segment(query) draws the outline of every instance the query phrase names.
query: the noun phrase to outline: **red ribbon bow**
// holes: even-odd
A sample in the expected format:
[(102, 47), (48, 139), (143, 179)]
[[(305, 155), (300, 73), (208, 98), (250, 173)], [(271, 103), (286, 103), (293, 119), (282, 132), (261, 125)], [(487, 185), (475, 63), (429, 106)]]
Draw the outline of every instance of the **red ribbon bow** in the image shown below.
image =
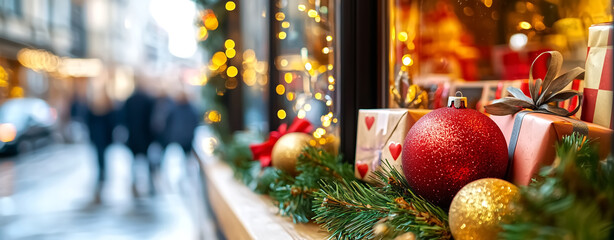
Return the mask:
[(312, 129), (312, 126), (310, 122), (304, 119), (295, 118), (289, 128), (285, 123), (280, 125), (277, 130), (270, 132), (268, 140), (266, 142), (259, 144), (254, 144), (250, 145), (250, 150), (252, 151), (253, 159), (260, 161), (262, 167), (270, 166), (271, 162), (271, 154), (273, 147), (278, 140), (284, 135), (288, 133), (297, 132), (310, 133)]

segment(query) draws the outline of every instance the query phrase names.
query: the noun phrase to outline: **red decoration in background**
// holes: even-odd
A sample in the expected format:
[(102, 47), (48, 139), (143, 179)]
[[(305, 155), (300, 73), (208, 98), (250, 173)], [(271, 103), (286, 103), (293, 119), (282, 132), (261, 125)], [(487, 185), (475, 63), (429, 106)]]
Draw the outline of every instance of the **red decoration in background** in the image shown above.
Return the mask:
[(288, 133), (297, 132), (310, 133), (313, 127), (310, 122), (304, 119), (295, 118), (289, 128), (285, 123), (280, 125), (277, 130), (270, 132), (269, 137), (267, 141), (263, 143), (250, 145), (250, 150), (252, 151), (253, 159), (260, 161), (262, 167), (266, 167), (271, 165), (271, 154), (273, 147), (278, 140), (284, 135)]
[(435, 204), (444, 208), (448, 208), (455, 194), (468, 183), (481, 178), (504, 178), (508, 162), (507, 145), (504, 136), (498, 126), (487, 116), (475, 110), (460, 108), (447, 107), (435, 110), (421, 118), (410, 130), (405, 139), (402, 157), (404, 174), (413, 190), (418, 194)]

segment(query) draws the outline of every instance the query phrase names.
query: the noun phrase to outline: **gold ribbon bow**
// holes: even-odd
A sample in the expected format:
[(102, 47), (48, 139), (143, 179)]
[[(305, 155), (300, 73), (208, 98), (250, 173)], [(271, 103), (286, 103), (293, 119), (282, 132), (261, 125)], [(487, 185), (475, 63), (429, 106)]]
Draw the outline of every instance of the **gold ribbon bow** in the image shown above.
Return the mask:
[[(391, 85), (391, 93), (393, 97), (394, 102), (398, 104), (400, 108), (419, 109), (424, 109), (428, 108), (428, 93), (419, 86), (412, 83), (407, 72), (403, 71), (400, 71), (397, 76), (395, 80), (395, 84)], [(404, 84), (408, 84), (409, 85), (406, 96), (403, 98), (401, 95), (401, 90)]]
[[(530, 97), (525, 95), (520, 89), (514, 87), (510, 87), (506, 90), (514, 97), (507, 97), (493, 101), (492, 104), (485, 106), (485, 111), (490, 114), (495, 115), (507, 115), (514, 114), (524, 109), (531, 109), (537, 112), (548, 113), (563, 116), (569, 116), (573, 115), (579, 110), (582, 100), (582, 93), (574, 90), (562, 90), (575, 79), (584, 79), (584, 69), (577, 67), (561, 75), (558, 75), (562, 65), (563, 59), (562, 55), (557, 51), (547, 51), (539, 55), (534, 61), (531, 66), (529, 74), (529, 87)], [(550, 55), (547, 72), (542, 82), (542, 78), (534, 81), (533, 77), (532, 70), (536, 62), (540, 57), (546, 55)], [(575, 96), (578, 96), (578, 104), (574, 110), (570, 112), (564, 108), (558, 107), (556, 103), (567, 100)]]

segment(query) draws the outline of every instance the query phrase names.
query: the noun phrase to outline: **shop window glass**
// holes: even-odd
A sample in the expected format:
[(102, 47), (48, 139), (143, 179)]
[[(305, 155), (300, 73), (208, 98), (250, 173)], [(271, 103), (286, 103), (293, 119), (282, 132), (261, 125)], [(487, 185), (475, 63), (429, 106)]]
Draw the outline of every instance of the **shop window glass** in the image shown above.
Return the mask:
[[(565, 61), (564, 69), (583, 65), (586, 57), (588, 29), (591, 24), (612, 21), (612, 2), (607, 0), (459, 0), (388, 0), (389, 37), (389, 58), (388, 73), (390, 85), (394, 86), (396, 80), (407, 73), (406, 81), (427, 87), (432, 97), (434, 89), (427, 86), (444, 82), (468, 82), (475, 81), (474, 85), (478, 86), (480, 82), (490, 80), (494, 81), (526, 79), (533, 59), (542, 52), (550, 50), (560, 51), (564, 55)], [(537, 69), (536, 74), (545, 73), (545, 69)], [(395, 105), (392, 96), (389, 104)]]
[(278, 78), (270, 80), (275, 85), (274, 89), (279, 108), (273, 110), (282, 122), (289, 122), (296, 117), (307, 119), (317, 128), (314, 134), (316, 138), (323, 139), (327, 133), (337, 134), (338, 117), (336, 100), (337, 90), (337, 80), (334, 76), (335, 68), (335, 28), (335, 1), (327, 0), (279, 0), (275, 2), (276, 12), (270, 13), (275, 26), (272, 36), (276, 36), (272, 46), (277, 47), (279, 55), (275, 57), (275, 68), (279, 71)]

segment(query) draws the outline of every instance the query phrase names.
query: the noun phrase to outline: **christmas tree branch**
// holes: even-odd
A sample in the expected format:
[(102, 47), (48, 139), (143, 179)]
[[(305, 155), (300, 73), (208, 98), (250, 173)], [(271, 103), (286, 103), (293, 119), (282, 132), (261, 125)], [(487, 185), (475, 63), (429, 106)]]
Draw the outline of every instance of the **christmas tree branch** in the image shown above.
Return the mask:
[(328, 153), (318, 148), (309, 147), (304, 149), (297, 161), (297, 167), (298, 175), (294, 177), (280, 170), (272, 168), (266, 168), (263, 174), (258, 180), (258, 187), (256, 188), (258, 192), (268, 194), (273, 200), (278, 207), (282, 216), (288, 216), (292, 217), (294, 222), (308, 222), (314, 215), (312, 208), (313, 194), (320, 189), (320, 185), (319, 181), (323, 179), (328, 180), (337, 181), (348, 178), (352, 179), (354, 178), (352, 166), (346, 163), (342, 163), (341, 158)]
[(330, 232), (333, 239), (354, 239), (393, 238), (409, 232), (421, 239), (449, 239), (450, 235), (446, 213), (441, 209), (431, 204), (427, 201), (415, 195), (408, 186), (402, 174), (385, 161), (383, 171), (376, 174), (382, 182), (389, 183), (381, 187), (369, 186), (356, 180), (330, 181), (322, 181), (321, 190), (315, 193), (314, 210), (316, 214), (314, 220), (324, 226)]
[(614, 177), (613, 159), (608, 159), (600, 164), (597, 147), (594, 142), (581, 135), (575, 133), (566, 137), (556, 146), (557, 158), (552, 166), (544, 167), (540, 174), (543, 179), (521, 188), (521, 199), (516, 205), (520, 212), (515, 221), (510, 224), (503, 225), (504, 232), (499, 236), (506, 239), (611, 239), (612, 235), (614, 212)]

